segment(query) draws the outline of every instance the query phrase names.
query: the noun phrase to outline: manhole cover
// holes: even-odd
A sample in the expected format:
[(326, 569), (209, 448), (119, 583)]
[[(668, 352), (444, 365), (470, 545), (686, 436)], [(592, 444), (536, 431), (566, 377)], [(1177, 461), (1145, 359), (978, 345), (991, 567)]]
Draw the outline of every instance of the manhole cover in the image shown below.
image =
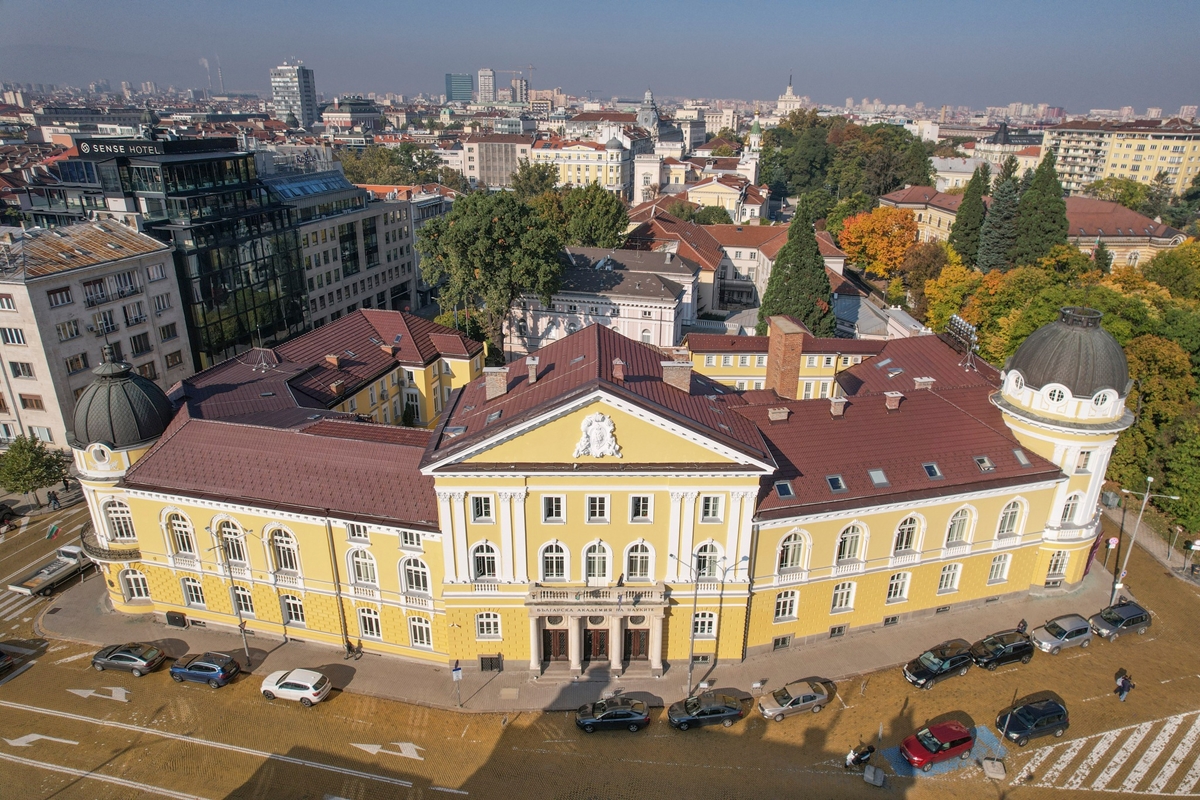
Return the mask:
[(56, 614), (57, 613), (61, 610), (60, 607), (55, 607), (50, 609), (45, 613), (48, 615)]

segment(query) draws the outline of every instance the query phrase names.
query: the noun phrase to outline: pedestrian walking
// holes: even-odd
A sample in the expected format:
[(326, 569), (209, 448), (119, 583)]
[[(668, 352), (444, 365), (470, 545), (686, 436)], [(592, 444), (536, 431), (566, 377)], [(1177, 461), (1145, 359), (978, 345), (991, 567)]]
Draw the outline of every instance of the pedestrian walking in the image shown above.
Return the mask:
[(1021, 634), (1025, 634), (1027, 631), (1027, 622), (1023, 617), (1016, 627), (1016, 631)]
[(1135, 688), (1135, 684), (1133, 683), (1128, 673), (1118, 678), (1116, 692), (1121, 702), (1125, 702), (1127, 697), (1131, 690)]
[(65, 492), (70, 490), (70, 485), (68, 477), (64, 476), (62, 480), (63, 486), (63, 491)]
[(349, 639), (346, 639), (344, 643), (345, 653), (344, 660), (348, 660), (354, 657), (355, 653), (355, 648)]
[(360, 638), (360, 640), (358, 640), (356, 645), (353, 649), (353, 655), (355, 660), (361, 659), (363, 652), (363, 645)]
[(61, 509), (61, 504), (57, 492), (53, 491), (48, 492), (48, 497), (50, 502), (50, 506), (52, 510), (57, 510)]
[(852, 748), (846, 757), (844, 764), (844, 768), (848, 769), (852, 767), (867, 764), (876, 748), (872, 745), (867, 745), (864, 747)]

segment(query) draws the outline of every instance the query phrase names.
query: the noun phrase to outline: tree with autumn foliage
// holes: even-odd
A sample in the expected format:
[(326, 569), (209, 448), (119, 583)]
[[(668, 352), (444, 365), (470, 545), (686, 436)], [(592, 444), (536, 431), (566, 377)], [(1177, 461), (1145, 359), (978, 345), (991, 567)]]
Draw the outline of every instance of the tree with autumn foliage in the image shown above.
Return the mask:
[(846, 220), (839, 236), (839, 244), (853, 263), (874, 274), (890, 277), (898, 273), (908, 250), (917, 239), (917, 223), (914, 215), (910, 210), (888, 207), (878, 207), (869, 212), (858, 214)]
[(982, 281), (983, 275), (960, 264), (946, 264), (936, 279), (928, 280), (925, 285), (925, 296), (927, 304), (926, 325), (937, 332), (943, 331), (952, 316), (959, 313), (965, 303)]
[[(902, 293), (912, 314), (919, 320), (924, 320), (928, 312), (928, 302), (924, 292), (928, 281), (937, 279), (945, 267), (951, 265), (963, 267), (962, 260), (952, 246), (946, 242), (940, 241), (915, 243), (906, 253), (897, 278), (893, 279), (893, 283), (899, 281), (902, 288)], [(889, 302), (894, 302), (891, 295), (893, 291), (889, 285)]]

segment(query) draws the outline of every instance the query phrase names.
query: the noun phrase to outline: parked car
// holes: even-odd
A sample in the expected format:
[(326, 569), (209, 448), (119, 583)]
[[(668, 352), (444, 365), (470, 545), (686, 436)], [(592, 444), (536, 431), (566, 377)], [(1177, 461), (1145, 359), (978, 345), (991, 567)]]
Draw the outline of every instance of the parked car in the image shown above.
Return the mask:
[(1115, 641), (1119, 635), (1133, 631), (1140, 635), (1144, 635), (1153, 623), (1149, 612), (1135, 603), (1123, 599), (1118, 604), (1110, 606), (1090, 618), (1089, 623), (1093, 633), (1109, 641)]
[(324, 699), (329, 693), (332, 687), (328, 678), (319, 672), (306, 669), (282, 670), (271, 673), (262, 683), (261, 692), (266, 699), (271, 700), (277, 698), (299, 701), (304, 707), (310, 707)]
[(0, 651), (0, 673), (5, 672), (14, 667), (16, 662), (9, 654)]
[(744, 710), (741, 703), (736, 699), (727, 695), (707, 692), (672, 704), (668, 710), (668, 721), (671, 726), (685, 732), (691, 727), (719, 724), (729, 727), (736, 721), (744, 716)]
[(904, 740), (900, 747), (901, 755), (914, 767), (926, 772), (931, 770), (934, 764), (957, 757), (965, 760), (970, 757), (974, 743), (974, 733), (958, 722), (952, 720), (923, 728)]
[(1078, 647), (1087, 648), (1093, 635), (1088, 620), (1077, 614), (1067, 614), (1048, 621), (1032, 631), (1031, 638), (1039, 649), (1052, 655), (1056, 655), (1064, 648)]
[(177, 682), (189, 681), (206, 683), (212, 688), (219, 688), (232, 681), (240, 671), (240, 665), (234, 658), (226, 654), (216, 653), (205, 653), (201, 654), (188, 654), (175, 661), (170, 668), (170, 675)]
[(930, 649), (908, 663), (903, 669), (904, 678), (916, 687), (930, 689), (938, 682), (944, 678), (956, 675), (965, 675), (972, 664), (970, 649), (972, 644), (962, 639), (954, 639), (942, 643)]
[(92, 665), (98, 672), (107, 669), (118, 669), (128, 671), (135, 677), (139, 677), (158, 668), (166, 658), (166, 654), (158, 648), (145, 643), (129, 643), (121, 645), (113, 645), (103, 648), (93, 656)]
[(620, 696), (609, 699), (583, 705), (577, 710), (575, 719), (576, 725), (588, 733), (603, 729), (626, 729), (632, 732), (636, 732), (650, 723), (649, 710), (644, 702)]
[(1024, 747), (1030, 739), (1050, 734), (1056, 737), (1061, 737), (1069, 727), (1069, 715), (1065, 706), (1055, 700), (1044, 700), (1017, 706), (1003, 712), (997, 717), (996, 726), (1004, 738), (1015, 742), (1019, 747)]
[(781, 722), (787, 716), (806, 711), (817, 713), (829, 702), (831, 694), (825, 685), (818, 681), (798, 681), (786, 685), (759, 699), (758, 708), (764, 718)]
[(1032, 658), (1035, 648), (1029, 636), (1016, 630), (1006, 630), (989, 635), (971, 645), (970, 654), (973, 661), (977, 666), (993, 671), (1002, 665), (1015, 662), (1028, 663)]
[(10, 502), (6, 501), (0, 501), (0, 525), (5, 525), (17, 519), (21, 516)]

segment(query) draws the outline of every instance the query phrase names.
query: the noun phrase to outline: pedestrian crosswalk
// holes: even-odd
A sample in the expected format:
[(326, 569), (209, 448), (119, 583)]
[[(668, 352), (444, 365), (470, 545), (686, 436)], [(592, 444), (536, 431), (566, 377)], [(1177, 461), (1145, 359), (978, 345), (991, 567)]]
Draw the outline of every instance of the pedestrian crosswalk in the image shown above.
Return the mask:
[[(1153, 721), (1121, 728), (1074, 740), (1056, 743), (1034, 750), (1025, 764), (1016, 769), (1013, 784), (1087, 791), (1098, 791), (1128, 795), (1142, 794), (1155, 795), (1198, 796), (1197, 785), (1200, 781), (1200, 712), (1190, 712)], [(1179, 771), (1186, 766), (1188, 770), (1179, 778)]]
[(43, 597), (22, 595), (15, 592), (6, 592), (0, 599), (0, 621), (11, 621), (28, 611), (32, 611), (37, 604), (46, 601)]

